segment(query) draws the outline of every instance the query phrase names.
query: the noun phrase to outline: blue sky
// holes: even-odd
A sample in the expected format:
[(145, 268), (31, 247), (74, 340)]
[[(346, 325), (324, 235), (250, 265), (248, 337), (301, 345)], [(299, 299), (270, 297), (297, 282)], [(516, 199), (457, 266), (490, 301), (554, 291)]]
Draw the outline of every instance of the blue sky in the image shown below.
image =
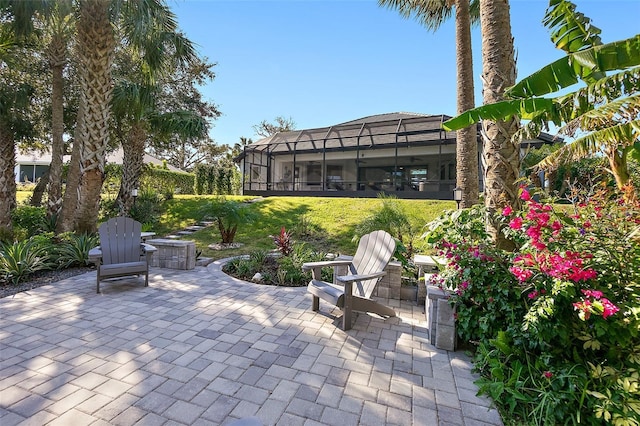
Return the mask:
[[(456, 110), (455, 33), (452, 19), (436, 33), (428, 32), (415, 21), (402, 19), (395, 11), (379, 7), (376, 0), (260, 0), (172, 0), (168, 3), (177, 15), (180, 27), (209, 61), (217, 63), (215, 80), (201, 89), (207, 99), (217, 104), (223, 115), (214, 124), (209, 134), (217, 143), (232, 145), (242, 136), (256, 139), (252, 126), (264, 120), (271, 121), (278, 116), (291, 117), (299, 129), (328, 126), (370, 115), (397, 111), (454, 115)], [(511, 0), (511, 19), (518, 61), (518, 78), (524, 77), (563, 55), (549, 40), (548, 31), (540, 24), (548, 1), (543, 0)], [(601, 30), (604, 43), (627, 38), (640, 32), (640, 0), (574, 0), (580, 12), (591, 18)], [(480, 75), (481, 71), (480, 31), (473, 29), (476, 106), (482, 104)]]

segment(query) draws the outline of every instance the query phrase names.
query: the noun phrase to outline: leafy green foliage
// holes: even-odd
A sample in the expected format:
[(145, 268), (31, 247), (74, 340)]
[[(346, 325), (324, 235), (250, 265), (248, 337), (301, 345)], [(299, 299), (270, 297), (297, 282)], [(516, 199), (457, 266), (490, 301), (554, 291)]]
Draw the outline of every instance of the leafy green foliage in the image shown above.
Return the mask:
[(383, 230), (391, 234), (397, 241), (394, 257), (402, 263), (404, 276), (414, 278), (417, 271), (412, 262), (414, 250), (414, 241), (416, 232), (408, 215), (403, 207), (394, 196), (388, 196), (381, 194), (377, 197), (382, 201), (382, 205), (356, 225), (355, 232), (354, 241), (358, 241), (361, 236), (377, 230)]
[(61, 240), (60, 246), (56, 249), (57, 255), (57, 259), (56, 260), (60, 268), (66, 268), (74, 266), (84, 266), (89, 265), (88, 254), (89, 250), (99, 245), (99, 239), (97, 235), (80, 234), (80, 235), (70, 233), (58, 236)]
[(570, 208), (556, 209), (553, 205), (542, 202), (523, 187), (520, 199), (525, 202), (524, 212), (506, 207), (500, 217), (506, 233), (516, 244), (516, 253), (504, 253), (483, 245), (482, 221), (485, 214), (480, 207), (443, 216), (431, 225), (427, 238), (441, 250), (439, 254), (447, 259), (447, 267), (439, 276), (441, 285), (452, 289), (451, 302), (455, 305), (459, 335), (478, 342), (475, 364), (482, 376), (478, 383), (481, 392), (490, 395), (499, 406), (504, 418), (528, 424), (636, 424), (640, 411), (640, 376), (640, 247), (640, 203), (610, 192), (581, 193)]
[(131, 217), (141, 223), (150, 226), (157, 223), (162, 213), (163, 200), (163, 196), (159, 193), (144, 189), (136, 199), (130, 211)]
[(12, 224), (16, 229), (15, 233), (20, 234), (19, 228), (23, 230), (25, 234), (23, 237), (29, 238), (30, 237), (39, 234), (45, 227), (46, 208), (42, 207), (35, 207), (26, 205), (22, 205), (14, 209), (11, 214), (12, 218)]
[(163, 194), (192, 194), (193, 192), (195, 178), (193, 174), (189, 173), (171, 171), (163, 168), (153, 167), (145, 167), (141, 177), (141, 187), (150, 190)]
[(222, 195), (230, 195), (234, 192), (233, 183), (234, 173), (236, 170), (234, 165), (222, 162), (215, 164), (196, 164), (195, 171), (194, 192), (199, 195), (213, 194)]
[(452, 291), (450, 301), (456, 307), (458, 337), (464, 342), (487, 342), (515, 318), (524, 314), (524, 308), (520, 303), (522, 290), (517, 284), (517, 280), (509, 273), (510, 255), (490, 246), (484, 223), (487, 212), (484, 206), (477, 205), (469, 209), (448, 211), (428, 225), (429, 230), (424, 236), (437, 251), (437, 255), (446, 260), (445, 268), (434, 279), (436, 284)]
[[(307, 262), (311, 262), (325, 260), (325, 254), (313, 250), (304, 243), (293, 243), (289, 256), (274, 256), (263, 250), (254, 251), (247, 256), (237, 257), (226, 264), (222, 269), (227, 273), (240, 279), (251, 280), (256, 273), (260, 273), (263, 278), (261, 284), (295, 287), (307, 285), (311, 278), (311, 273), (302, 271), (302, 265)], [(329, 268), (325, 268), (322, 272), (322, 278), (329, 281), (333, 281), (333, 271)]]
[(17, 241), (12, 244), (5, 244), (0, 247), (0, 276), (4, 280), (16, 284), (30, 274), (40, 270), (49, 269), (47, 252), (45, 247), (32, 240)]
[(250, 209), (248, 205), (220, 197), (206, 204), (201, 211), (205, 219), (210, 219), (216, 222), (223, 243), (228, 244), (233, 242), (238, 226), (251, 223), (257, 216), (255, 212)]
[[(443, 127), (449, 130), (461, 129), (484, 118), (492, 120), (517, 116), (530, 120), (513, 136), (516, 141), (537, 136), (550, 123), (560, 127), (559, 132), (577, 138), (559, 150), (553, 152), (536, 166), (541, 169), (552, 169), (561, 164), (604, 153), (609, 161), (611, 171), (619, 190), (630, 184), (627, 166), (627, 156), (640, 135), (640, 123), (637, 119), (640, 108), (638, 93), (640, 89), (640, 34), (624, 40), (602, 45), (599, 35), (600, 30), (592, 25), (590, 19), (577, 12), (574, 4), (567, 0), (551, 0), (543, 23), (551, 30), (551, 37), (556, 46), (568, 52), (566, 56), (544, 67), (519, 82), (504, 92), (508, 100), (470, 110), (444, 123)], [(568, 94), (557, 94), (560, 90), (575, 84), (580, 80), (584, 81), (588, 86)], [(556, 92), (555, 98), (543, 98), (539, 96)], [(606, 76), (606, 71), (617, 71), (612, 75)]]

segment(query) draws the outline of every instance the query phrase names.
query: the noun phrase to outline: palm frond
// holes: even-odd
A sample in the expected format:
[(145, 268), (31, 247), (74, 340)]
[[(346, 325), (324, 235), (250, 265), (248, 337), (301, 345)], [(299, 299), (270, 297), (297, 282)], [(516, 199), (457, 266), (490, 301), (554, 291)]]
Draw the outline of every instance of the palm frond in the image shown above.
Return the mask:
[(576, 11), (576, 5), (570, 1), (566, 0), (550, 0), (545, 16), (542, 21), (544, 26), (548, 28), (551, 32), (551, 39), (558, 49), (564, 50), (567, 53), (573, 53), (588, 48), (602, 44), (600, 36), (601, 30), (593, 25), (590, 18), (581, 13)]
[(443, 123), (442, 128), (448, 131), (458, 130), (469, 126), (483, 120), (498, 120), (505, 119), (512, 116), (519, 116), (524, 119), (530, 119), (541, 110), (554, 110), (554, 100), (549, 98), (532, 98), (526, 99), (509, 100), (481, 106), (468, 111)]
[(445, 20), (451, 16), (451, 8), (447, 6), (446, 0), (429, 0), (425, 1), (415, 0), (378, 0), (378, 5), (382, 7), (386, 7), (390, 9), (395, 10), (405, 19), (414, 19), (431, 31), (437, 30)]
[(536, 169), (554, 169), (559, 165), (568, 162), (591, 156), (596, 154), (611, 146), (628, 147), (637, 142), (640, 136), (640, 120), (635, 120), (628, 123), (621, 124), (593, 132), (566, 145), (557, 151), (549, 155), (535, 166)]
[(506, 96), (513, 98), (522, 98), (536, 96), (540, 96), (558, 91), (573, 84), (577, 83), (579, 78), (589, 83), (593, 83), (594, 72), (601, 71), (607, 71), (622, 70), (640, 65), (640, 34), (631, 38), (594, 47), (570, 54), (544, 67), (517, 83), (506, 91)]
[(609, 102), (597, 108), (590, 110), (570, 121), (557, 132), (569, 135), (573, 135), (579, 129), (585, 131), (592, 131), (612, 126), (620, 122), (629, 121), (640, 118), (640, 92), (636, 94)]

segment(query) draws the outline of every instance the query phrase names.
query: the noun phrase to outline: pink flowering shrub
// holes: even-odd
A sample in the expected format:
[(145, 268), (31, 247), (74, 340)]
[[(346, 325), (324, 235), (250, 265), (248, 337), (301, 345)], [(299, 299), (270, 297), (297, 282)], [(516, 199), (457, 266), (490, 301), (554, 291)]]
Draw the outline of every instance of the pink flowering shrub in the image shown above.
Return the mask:
[[(505, 418), (527, 420), (528, 424), (557, 424), (565, 422), (587, 424), (640, 424), (640, 299), (640, 205), (606, 193), (598, 194), (579, 204), (561, 206), (538, 201), (539, 197), (521, 188), (522, 211), (507, 205), (501, 213), (505, 234), (517, 244), (515, 253), (501, 253), (489, 247), (482, 237), (473, 237), (482, 221), (470, 214), (457, 212), (447, 220), (441, 219), (429, 236), (442, 255), (448, 259), (447, 267), (441, 274), (442, 285), (452, 288), (451, 300), (456, 308), (460, 338), (477, 341), (476, 366), (483, 376), (478, 382), (481, 392), (489, 394), (499, 406)], [(471, 225), (460, 218), (480, 222)]]
[(447, 214), (437, 219), (429, 225), (430, 231), (426, 235), (427, 239), (444, 263), (436, 281), (440, 286), (451, 290), (451, 301), (456, 308), (456, 324), (459, 340), (464, 343), (488, 342), (515, 317), (522, 317), (525, 313), (525, 306), (521, 302), (521, 289), (516, 278), (509, 271), (511, 255), (493, 248), (485, 231), (484, 221), (485, 209), (475, 205), (472, 209), (462, 210)]

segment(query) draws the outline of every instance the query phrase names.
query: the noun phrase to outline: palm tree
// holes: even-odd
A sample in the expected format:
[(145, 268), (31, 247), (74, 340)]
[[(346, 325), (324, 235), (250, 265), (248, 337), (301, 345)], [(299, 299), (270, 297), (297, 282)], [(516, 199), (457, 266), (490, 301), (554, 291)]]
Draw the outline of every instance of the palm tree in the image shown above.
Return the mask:
[[(470, 30), (472, 21), (478, 22), (478, 1), (474, 0), (470, 5), (469, 0), (438, 0), (434, 1), (426, 0), (411, 1), (403, 0), (378, 0), (379, 5), (395, 9), (405, 18), (413, 17), (428, 29), (435, 31), (451, 16), (453, 7), (455, 7), (456, 41), (457, 93), (457, 112), (460, 114), (475, 107), (471, 34)], [(462, 208), (470, 207), (478, 202), (479, 189), (478, 180), (478, 151), (476, 129), (474, 125), (456, 131), (456, 170), (457, 186), (462, 189), (462, 200), (460, 204)]]
[[(623, 189), (629, 180), (626, 161), (628, 156), (636, 147), (640, 137), (640, 34), (628, 39), (602, 45), (599, 35), (601, 31), (592, 24), (590, 19), (577, 12), (574, 4), (566, 0), (551, 0), (543, 22), (551, 29), (551, 38), (559, 48), (567, 52), (567, 56), (557, 60), (525, 78), (506, 91), (509, 100), (483, 106), (467, 112), (445, 123), (445, 128), (454, 129), (484, 119), (500, 119), (518, 114), (529, 121), (515, 134), (515, 140), (535, 137), (551, 122), (560, 127), (559, 133), (574, 136), (580, 131), (586, 134), (552, 153), (538, 164), (537, 168), (548, 169), (570, 161), (601, 152), (608, 158), (611, 171), (619, 188)], [(588, 85), (570, 93), (551, 98), (541, 97), (577, 83), (580, 79)], [(606, 71), (621, 71), (616, 74), (606, 75)]]
[(52, 73), (51, 106), (52, 110), (51, 125), (52, 147), (51, 151), (52, 157), (48, 175), (48, 194), (47, 215), (51, 217), (56, 216), (62, 205), (62, 178), (64, 147), (63, 135), (64, 129), (63, 113), (64, 109), (63, 95), (64, 83), (63, 72), (68, 59), (68, 46), (72, 32), (71, 2), (69, 0), (56, 2), (47, 23), (46, 29), (50, 30), (49, 39), (45, 52)]
[(138, 187), (143, 164), (145, 146), (148, 139), (151, 134), (159, 135), (176, 134), (183, 138), (201, 138), (206, 135), (208, 128), (206, 120), (195, 112), (187, 111), (161, 112), (157, 110), (157, 88), (153, 86), (124, 83), (117, 86), (114, 92), (113, 111), (121, 126), (128, 127), (127, 134), (122, 144), (124, 156), (123, 161), (123, 172), (120, 189), (116, 201), (121, 215), (128, 215), (133, 203), (132, 190)]
[[(513, 247), (512, 243), (504, 237), (495, 213), (507, 205), (517, 206), (518, 202), (516, 182), (519, 176), (520, 164), (519, 144), (512, 141), (512, 137), (518, 130), (519, 120), (513, 117), (504, 120), (483, 120), (482, 125), (485, 196), (485, 205), (488, 210), (486, 230), (498, 248), (508, 249)], [(516, 69), (513, 40), (510, 22), (510, 10), (508, 0), (480, 0), (480, 18), (482, 37), (482, 46), (483, 68), (482, 75), (484, 104), (489, 104), (504, 100), (504, 91), (515, 83)]]
[[(0, 10), (10, 18), (8, 22), (4, 21), (0, 24), (0, 73), (3, 83), (0, 87), (0, 241), (10, 237), (12, 232), (11, 212), (16, 206), (16, 184), (14, 172), (15, 168), (16, 141), (27, 138), (33, 134), (33, 123), (29, 120), (27, 115), (34, 89), (28, 76), (22, 71), (32, 65), (29, 61), (30, 53), (23, 45), (30, 41), (26, 39), (30, 31), (31, 18), (25, 20), (17, 19), (14, 8), (17, 4), (2, 1), (0, 5)], [(28, 8), (32, 5), (21, 5)]]
[(104, 177), (105, 153), (109, 140), (109, 121), (111, 113), (110, 106), (113, 87), (111, 68), (114, 59), (116, 42), (110, 18), (110, 0), (82, 0), (80, 4), (80, 15), (77, 27), (77, 38), (80, 68), (81, 99), (83, 116), (79, 120), (79, 139), (74, 142), (80, 144), (80, 169), (81, 173), (77, 208), (75, 214), (75, 229), (80, 232), (92, 232), (96, 230), (100, 193)]
[[(76, 230), (82, 232), (95, 230), (98, 213), (98, 206), (104, 175), (105, 152), (109, 143), (109, 120), (111, 113), (110, 107), (113, 87), (111, 70), (115, 54), (115, 38), (112, 23), (122, 31), (122, 40), (140, 50), (142, 58), (153, 78), (157, 77), (156, 72), (169, 69), (171, 65), (176, 65), (175, 58), (182, 65), (187, 58), (195, 56), (193, 46), (177, 32), (175, 17), (163, 0), (151, 0), (142, 2), (118, 0), (82, 0), (80, 4), (80, 18), (77, 28), (77, 34), (82, 75), (80, 80), (82, 85), (83, 122), (80, 131), (81, 157), (81, 177), (79, 191), (78, 206), (75, 213)], [(167, 55), (167, 49), (173, 50), (176, 55)]]
[[(209, 128), (205, 120), (195, 112), (187, 111), (173, 111), (167, 112), (159, 110), (159, 98), (165, 77), (179, 69), (183, 70), (199, 61), (191, 42), (179, 33), (173, 14), (165, 7), (157, 16), (156, 23), (132, 40), (135, 44), (135, 48), (123, 49), (121, 60), (126, 76), (119, 82), (114, 98), (113, 109), (120, 128), (128, 127), (126, 139), (123, 143), (123, 174), (117, 201), (121, 214), (128, 215), (133, 202), (132, 190), (138, 187), (143, 161), (145, 146), (150, 133), (178, 135), (185, 138), (203, 138)], [(135, 15), (123, 16), (122, 27), (124, 31), (138, 25), (137, 21), (129, 22)]]

